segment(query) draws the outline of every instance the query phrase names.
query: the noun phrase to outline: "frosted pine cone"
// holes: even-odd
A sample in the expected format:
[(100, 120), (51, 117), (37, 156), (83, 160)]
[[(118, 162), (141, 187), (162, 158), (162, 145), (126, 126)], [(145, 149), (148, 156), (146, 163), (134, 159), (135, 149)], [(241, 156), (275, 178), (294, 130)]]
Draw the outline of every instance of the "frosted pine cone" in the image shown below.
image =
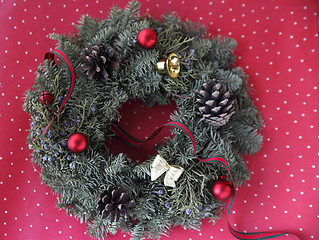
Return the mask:
[(113, 222), (117, 222), (119, 219), (121, 214), (124, 215), (125, 221), (129, 221), (130, 217), (128, 213), (128, 209), (135, 206), (135, 202), (134, 200), (130, 200), (130, 196), (128, 193), (124, 193), (122, 188), (118, 187), (117, 189), (110, 185), (100, 196), (97, 209), (102, 215), (102, 218), (106, 218), (111, 212), (111, 217), (110, 221)]
[(230, 93), (226, 89), (221, 83), (216, 83), (215, 80), (206, 80), (203, 85), (201, 89), (197, 91), (197, 96), (196, 100), (198, 104), (198, 109), (197, 114), (202, 117), (201, 120), (207, 123), (217, 129), (218, 128), (226, 124), (229, 120), (231, 116), (235, 113), (235, 109), (233, 105), (234, 100), (230, 100)]
[(97, 42), (94, 46), (88, 46), (80, 56), (81, 62), (81, 70), (87, 74), (89, 80), (93, 80), (91, 79), (95, 78), (99, 79), (105, 82), (109, 79), (109, 74), (111, 74), (111, 71), (118, 70), (121, 60), (116, 54), (114, 49), (110, 45), (106, 43), (102, 44)]

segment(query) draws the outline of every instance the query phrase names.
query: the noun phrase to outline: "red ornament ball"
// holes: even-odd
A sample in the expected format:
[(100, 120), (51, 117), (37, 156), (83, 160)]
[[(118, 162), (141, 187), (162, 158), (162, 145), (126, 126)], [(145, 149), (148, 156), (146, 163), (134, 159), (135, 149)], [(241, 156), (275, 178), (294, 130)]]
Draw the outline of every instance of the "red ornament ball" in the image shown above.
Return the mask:
[(53, 94), (51, 94), (51, 93), (47, 91), (42, 91), (39, 97), (39, 98), (42, 104), (47, 105), (47, 104), (51, 104), (52, 103), (54, 99)]
[(87, 149), (88, 145), (88, 141), (87, 137), (83, 134), (79, 132), (77, 132), (72, 134), (71, 134), (68, 139), (67, 144), (68, 147), (71, 152), (75, 153), (79, 153), (83, 152)]
[(144, 49), (152, 49), (155, 45), (157, 41), (157, 35), (154, 30), (147, 28), (143, 29), (138, 33), (138, 34), (136, 39), (139, 46)]
[(211, 193), (215, 199), (220, 200), (225, 200), (232, 196), (233, 192), (233, 187), (231, 183), (230, 183), (226, 180), (222, 178), (218, 179), (219, 180), (214, 181), (211, 187)]

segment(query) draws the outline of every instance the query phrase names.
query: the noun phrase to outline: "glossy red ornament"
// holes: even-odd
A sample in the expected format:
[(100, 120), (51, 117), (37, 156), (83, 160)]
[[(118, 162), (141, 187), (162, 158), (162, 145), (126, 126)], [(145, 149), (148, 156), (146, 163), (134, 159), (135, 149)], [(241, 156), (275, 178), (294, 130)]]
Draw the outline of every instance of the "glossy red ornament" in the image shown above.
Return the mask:
[(42, 104), (47, 105), (47, 104), (51, 104), (52, 103), (54, 99), (53, 94), (51, 94), (51, 93), (47, 91), (42, 91), (39, 97), (39, 98)]
[(232, 196), (233, 192), (233, 188), (232, 184), (227, 181), (224, 177), (220, 177), (218, 180), (214, 181), (211, 187), (211, 193), (214, 197), (215, 199), (220, 200), (225, 200)]
[(157, 41), (157, 35), (154, 30), (147, 28), (143, 29), (142, 29), (138, 34), (136, 39), (139, 46), (144, 49), (150, 49), (154, 47)]
[(86, 136), (82, 133), (78, 132), (71, 134), (68, 139), (67, 144), (68, 147), (71, 152), (75, 153), (79, 153), (83, 152), (87, 149), (88, 145), (88, 140)]

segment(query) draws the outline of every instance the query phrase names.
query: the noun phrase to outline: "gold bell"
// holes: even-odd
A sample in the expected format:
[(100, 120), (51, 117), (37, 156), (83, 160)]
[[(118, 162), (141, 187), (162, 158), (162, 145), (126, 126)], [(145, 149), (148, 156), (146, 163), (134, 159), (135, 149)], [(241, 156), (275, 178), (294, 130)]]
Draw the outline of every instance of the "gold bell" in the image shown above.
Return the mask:
[(162, 60), (155, 64), (155, 67), (158, 73), (163, 74), (167, 74), (167, 73), (173, 78), (177, 78), (180, 72), (180, 61), (176, 53), (171, 53), (166, 60)]

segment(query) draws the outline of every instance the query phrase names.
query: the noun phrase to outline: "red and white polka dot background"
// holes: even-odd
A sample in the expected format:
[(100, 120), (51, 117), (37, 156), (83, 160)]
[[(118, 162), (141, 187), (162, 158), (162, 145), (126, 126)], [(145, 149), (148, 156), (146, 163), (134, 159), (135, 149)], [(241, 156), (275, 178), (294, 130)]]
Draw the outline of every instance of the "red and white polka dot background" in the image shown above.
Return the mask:
[[(319, 169), (318, 163), (319, 155), (319, 115), (318, 111), (319, 95), (318, 91), (319, 67), (319, 2), (315, 0), (259, 0), (203, 0), (199, 1), (183, 0), (142, 0), (142, 10), (157, 18), (171, 8), (185, 19), (202, 22), (208, 27), (211, 34), (232, 37), (238, 41), (236, 65), (242, 66), (250, 77), (249, 85), (255, 89), (253, 99), (265, 119), (264, 138), (264, 145), (260, 153), (246, 158), (251, 177), (245, 186), (239, 188), (230, 219), (232, 224), (240, 231), (275, 231), (280, 230), (295, 233), (302, 239), (319, 239), (319, 195), (318, 191)], [(83, 14), (101, 18), (107, 17), (109, 8), (115, 3), (122, 7), (126, 5), (128, 1), (84, 1), (78, 0), (68, 1), (0, 0), (0, 156), (0, 239), (79, 239), (91, 239), (85, 232), (85, 225), (55, 208), (56, 197), (51, 193), (50, 189), (40, 182), (39, 172), (31, 165), (26, 145), (28, 115), (21, 110), (24, 92), (33, 85), (34, 73), (37, 67), (43, 60), (44, 52), (55, 48), (55, 42), (48, 38), (49, 33), (67, 33), (73, 30), (73, 26)], [(154, 127), (166, 122), (172, 107), (162, 107), (149, 110), (145, 116), (145, 109), (138, 107), (139, 103), (131, 103), (138, 108), (124, 106), (122, 125), (135, 136), (145, 137)], [(170, 239), (218, 239), (233, 239), (227, 228), (225, 216), (214, 225), (203, 220), (201, 232), (186, 230), (176, 226), (170, 234)], [(106, 239), (129, 239), (129, 235), (120, 233)], [(293, 239), (285, 236), (277, 239)], [(132, 114), (137, 117), (131, 122)]]

